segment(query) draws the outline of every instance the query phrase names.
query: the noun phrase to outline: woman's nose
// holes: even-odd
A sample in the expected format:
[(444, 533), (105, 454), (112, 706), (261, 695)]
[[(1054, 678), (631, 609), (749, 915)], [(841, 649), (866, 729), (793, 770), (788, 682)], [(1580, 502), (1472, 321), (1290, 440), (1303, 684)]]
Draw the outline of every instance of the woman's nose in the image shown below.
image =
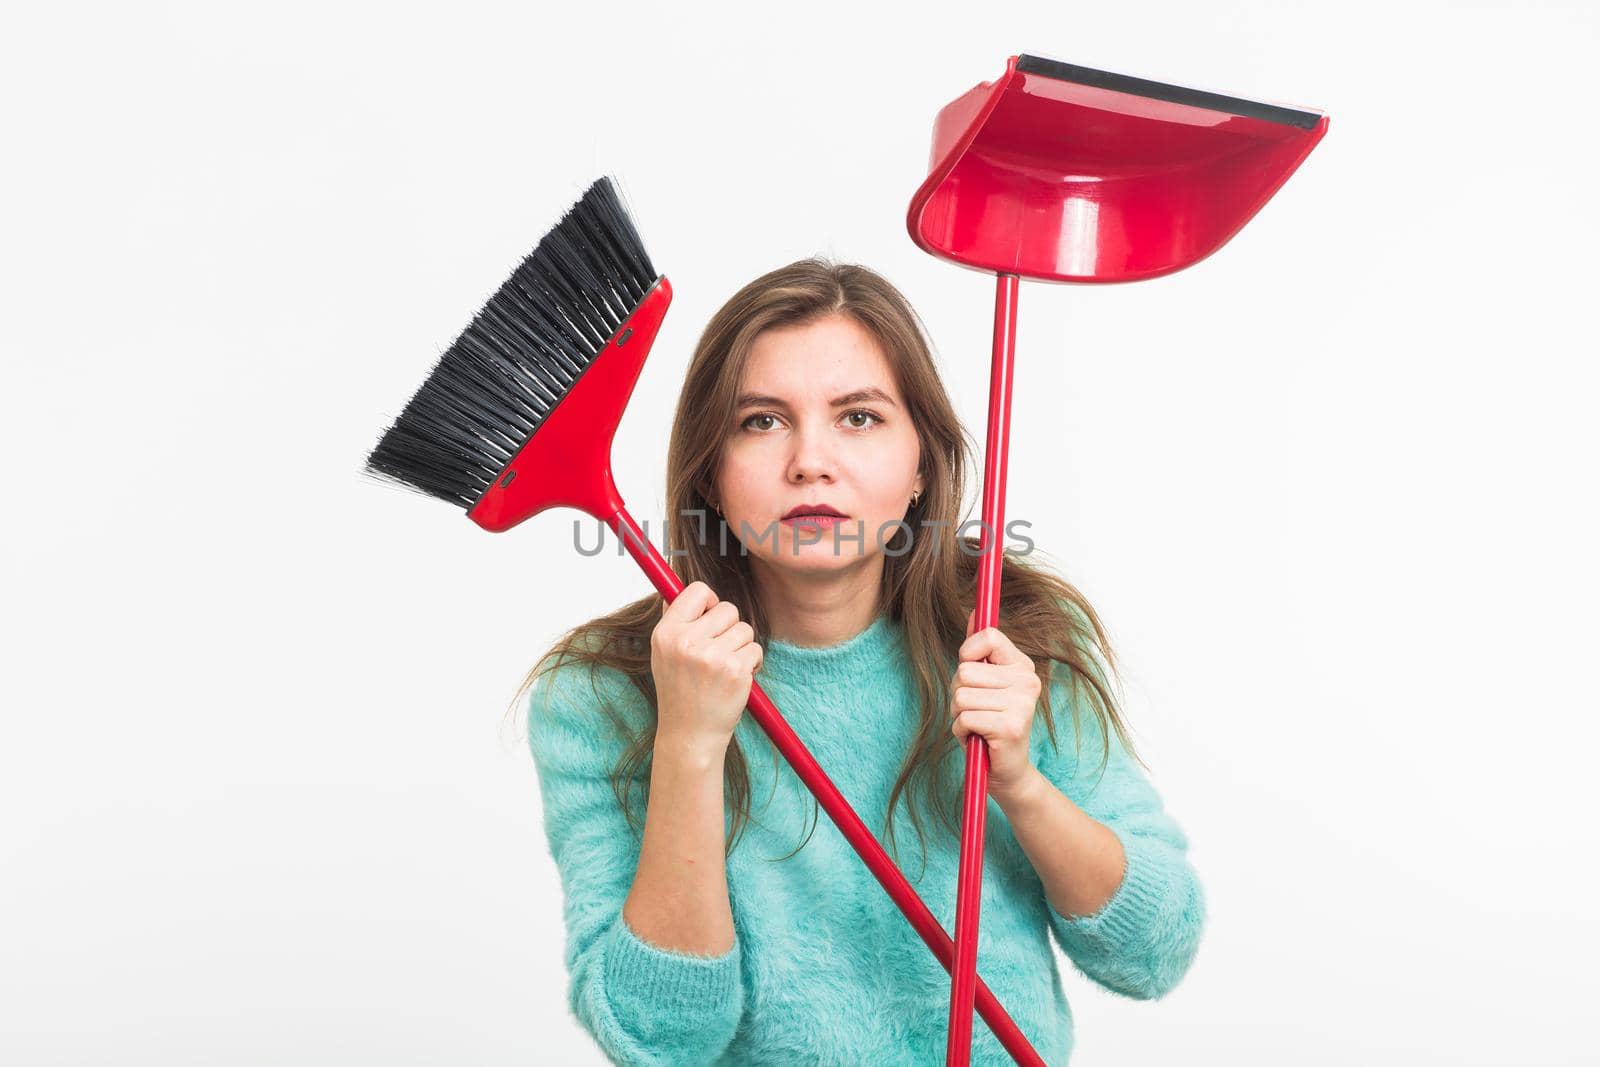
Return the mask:
[(791, 481), (798, 483), (821, 480), (826, 481), (832, 480), (835, 471), (834, 462), (825, 434), (814, 430), (800, 429), (791, 438), (793, 445), (789, 463), (788, 476)]

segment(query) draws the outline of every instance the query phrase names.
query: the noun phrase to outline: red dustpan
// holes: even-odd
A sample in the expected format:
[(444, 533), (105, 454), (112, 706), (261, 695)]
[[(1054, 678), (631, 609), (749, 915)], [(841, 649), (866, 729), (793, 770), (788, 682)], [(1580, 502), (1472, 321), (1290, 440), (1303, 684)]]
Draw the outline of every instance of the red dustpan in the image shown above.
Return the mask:
[[(1325, 134), (1329, 119), (1319, 111), (1227, 96), (1020, 54), (1011, 58), (999, 80), (981, 83), (944, 107), (935, 120), (930, 174), (911, 200), (907, 221), (911, 238), (925, 251), (997, 277), (982, 519), (983, 548), (977, 579), (974, 631), (997, 625), (1001, 563), (996, 536), (1003, 527), (1011, 385), (1019, 279), (1091, 283), (1126, 282), (1158, 277), (1194, 264), (1223, 246), (1272, 197)], [(968, 743), (946, 1067), (966, 1067), (970, 1054), (988, 771), (987, 743), (973, 734)]]

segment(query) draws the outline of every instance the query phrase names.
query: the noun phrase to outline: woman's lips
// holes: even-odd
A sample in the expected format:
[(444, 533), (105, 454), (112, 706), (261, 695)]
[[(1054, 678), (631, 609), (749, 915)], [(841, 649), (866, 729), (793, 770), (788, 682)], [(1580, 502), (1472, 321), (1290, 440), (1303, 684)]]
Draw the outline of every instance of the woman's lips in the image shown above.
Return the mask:
[(792, 526), (802, 525), (823, 527), (834, 525), (848, 518), (830, 504), (819, 501), (793, 507), (779, 520), (782, 524)]
[(848, 516), (821, 514), (805, 514), (779, 520), (782, 524), (792, 526), (805, 525), (830, 526), (847, 520)]

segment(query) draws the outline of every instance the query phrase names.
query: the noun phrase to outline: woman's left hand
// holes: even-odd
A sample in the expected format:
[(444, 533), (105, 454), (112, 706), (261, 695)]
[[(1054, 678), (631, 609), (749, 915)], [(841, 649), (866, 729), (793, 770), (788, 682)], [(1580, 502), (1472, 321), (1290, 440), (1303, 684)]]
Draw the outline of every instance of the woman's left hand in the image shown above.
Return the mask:
[(962, 742), (973, 733), (983, 736), (989, 746), (989, 792), (998, 802), (1020, 789), (1035, 774), (1030, 752), (1032, 722), (1042, 687), (1033, 663), (996, 627), (972, 634), (973, 614), (969, 614), (967, 625), (968, 636), (959, 651), (959, 663), (954, 680), (950, 713), (953, 719), (952, 732)]

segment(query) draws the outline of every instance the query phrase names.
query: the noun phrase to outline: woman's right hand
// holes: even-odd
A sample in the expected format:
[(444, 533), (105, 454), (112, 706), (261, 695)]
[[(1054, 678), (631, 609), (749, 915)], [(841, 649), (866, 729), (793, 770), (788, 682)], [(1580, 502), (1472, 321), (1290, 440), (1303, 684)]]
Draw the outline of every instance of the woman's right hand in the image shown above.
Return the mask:
[(750, 624), (740, 621), (736, 605), (720, 600), (703, 581), (692, 582), (665, 608), (651, 635), (651, 668), (657, 692), (658, 714), (657, 741), (663, 738), (720, 756), (724, 753), (743, 714), (763, 653)]

